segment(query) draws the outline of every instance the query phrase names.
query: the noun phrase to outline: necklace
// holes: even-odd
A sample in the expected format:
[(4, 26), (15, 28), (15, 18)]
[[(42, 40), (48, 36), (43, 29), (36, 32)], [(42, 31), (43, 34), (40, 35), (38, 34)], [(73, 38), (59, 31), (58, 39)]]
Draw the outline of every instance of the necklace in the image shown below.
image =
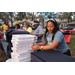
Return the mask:
[(51, 34), (50, 37), (51, 40), (52, 38), (53, 34)]

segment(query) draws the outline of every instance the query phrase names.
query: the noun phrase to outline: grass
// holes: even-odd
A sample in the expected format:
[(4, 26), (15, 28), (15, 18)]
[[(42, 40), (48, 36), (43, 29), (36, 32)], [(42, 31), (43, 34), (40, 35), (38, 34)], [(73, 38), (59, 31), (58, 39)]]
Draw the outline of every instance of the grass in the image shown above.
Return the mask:
[(66, 44), (69, 46), (71, 52), (71, 56), (74, 57), (75, 57), (75, 33), (71, 35), (71, 38), (69, 43)]

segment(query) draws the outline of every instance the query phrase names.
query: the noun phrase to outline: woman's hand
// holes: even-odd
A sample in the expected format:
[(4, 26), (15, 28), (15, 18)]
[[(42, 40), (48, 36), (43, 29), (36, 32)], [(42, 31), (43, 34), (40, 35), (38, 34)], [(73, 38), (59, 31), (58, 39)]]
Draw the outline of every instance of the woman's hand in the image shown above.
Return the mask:
[(40, 49), (40, 45), (39, 47), (36, 43), (36, 45), (30, 47), (34, 50), (39, 50)]
[(35, 42), (34, 45), (37, 45)]

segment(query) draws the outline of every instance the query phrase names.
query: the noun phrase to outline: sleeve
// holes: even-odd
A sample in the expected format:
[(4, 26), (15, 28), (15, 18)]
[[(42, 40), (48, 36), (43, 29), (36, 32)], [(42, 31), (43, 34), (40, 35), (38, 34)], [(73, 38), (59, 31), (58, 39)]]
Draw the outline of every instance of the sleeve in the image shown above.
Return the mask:
[(3, 25), (0, 27), (3, 28)]
[(28, 31), (31, 32), (32, 32), (32, 28), (28, 28)]
[(29, 28), (29, 32), (32, 32), (32, 28)]
[(47, 39), (48, 32), (47, 34), (46, 32), (46, 38), (45, 36), (44, 41), (48, 42)]
[(10, 30), (10, 25), (8, 23), (8, 27)]
[(43, 34), (43, 28), (41, 26), (39, 29), (39, 34)]
[(47, 42), (47, 38), (43, 38), (45, 39), (43, 40)]
[(55, 35), (54, 40), (55, 41), (61, 42), (64, 36), (63, 35), (61, 32), (57, 32)]

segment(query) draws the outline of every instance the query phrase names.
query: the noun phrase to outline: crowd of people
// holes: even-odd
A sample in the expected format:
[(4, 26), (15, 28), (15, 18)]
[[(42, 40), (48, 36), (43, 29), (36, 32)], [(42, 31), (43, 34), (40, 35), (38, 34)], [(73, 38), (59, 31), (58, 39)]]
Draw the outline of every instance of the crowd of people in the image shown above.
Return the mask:
[[(34, 19), (34, 23), (31, 25), (34, 26), (35, 30), (33, 34), (34, 35), (36, 35), (38, 37), (37, 42), (38, 43), (42, 42), (43, 32), (43, 30), (42, 25), (41, 27), (39, 21), (35, 20)], [(24, 21), (25, 30), (29, 32), (31, 35), (32, 33), (32, 28), (29, 21)], [(4, 33), (3, 34), (7, 31), (6, 30), (10, 29), (10, 27), (8, 23), (6, 22), (0, 27), (3, 29)], [(21, 29), (19, 24), (15, 24), (15, 29)]]
[[(38, 36), (36, 37), (38, 38), (36, 43), (32, 46), (30, 47), (34, 50), (38, 50), (36, 51), (41, 50), (52, 50), (52, 49), (61, 53), (71, 56), (71, 54), (69, 48), (65, 42), (64, 36), (62, 32), (61, 32), (59, 28), (56, 20), (54, 19), (49, 19), (47, 22), (46, 30), (45, 33), (45, 37), (44, 34), (44, 32), (42, 27), (39, 22), (40, 21), (34, 20), (34, 21), (32, 25), (35, 29), (34, 33), (32, 34), (34, 35)], [(31, 35), (32, 33), (32, 28), (30, 24), (30, 22), (26, 21), (24, 21), (25, 31), (28, 31)], [(6, 22), (5, 21), (4, 25), (1, 26), (1, 27), (4, 31), (5, 34), (6, 30), (10, 29), (10, 27), (8, 23)], [(15, 29), (21, 29), (19, 24), (16, 24), (15, 27)], [(42, 39), (43, 35), (44, 37), (44, 41)]]

